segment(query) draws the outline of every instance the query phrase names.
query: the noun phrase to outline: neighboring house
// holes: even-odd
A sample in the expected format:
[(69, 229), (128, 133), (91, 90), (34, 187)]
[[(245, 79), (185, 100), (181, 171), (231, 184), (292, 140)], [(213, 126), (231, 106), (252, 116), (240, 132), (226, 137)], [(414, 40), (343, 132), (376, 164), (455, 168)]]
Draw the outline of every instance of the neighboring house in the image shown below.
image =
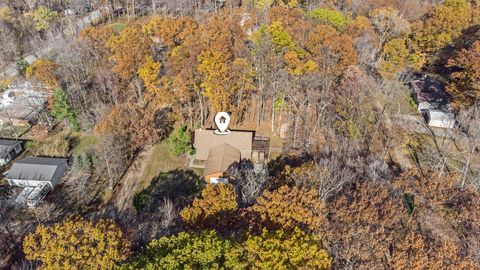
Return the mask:
[(0, 95), (0, 125), (7, 125), (21, 126), (28, 125), (35, 122), (47, 103), (48, 97), (52, 94), (47, 91), (39, 90), (44, 88), (27, 82), (23, 82), (12, 85)]
[(34, 206), (47, 195), (47, 193), (57, 185), (68, 169), (67, 159), (59, 158), (31, 157), (26, 157), (14, 163), (11, 168), (6, 174), (5, 177), (10, 185), (13, 186), (24, 187), (23, 191), (21, 192), (16, 201), (19, 203), (27, 203), (28, 206), (32, 207)]
[(410, 84), (412, 91), (412, 96), (417, 104), (419, 112), (424, 116), (425, 120), (430, 127), (447, 128), (453, 128), (455, 124), (455, 118), (454, 113), (449, 109), (450, 96), (445, 90), (445, 84), (433, 78), (424, 75), (421, 79), (411, 81)]
[(1, 139), (0, 140), (0, 165), (5, 165), (7, 164), (16, 157), (22, 152), (22, 141), (17, 140)]

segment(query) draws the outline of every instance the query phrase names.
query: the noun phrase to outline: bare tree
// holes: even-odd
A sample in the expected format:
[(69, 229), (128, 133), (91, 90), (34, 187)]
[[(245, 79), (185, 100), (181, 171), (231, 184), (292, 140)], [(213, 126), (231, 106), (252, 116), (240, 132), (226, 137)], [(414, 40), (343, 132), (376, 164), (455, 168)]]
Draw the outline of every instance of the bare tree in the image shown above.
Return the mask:
[(227, 173), (236, 183), (237, 190), (241, 201), (243, 205), (249, 205), (253, 204), (258, 196), (263, 192), (264, 188), (267, 178), (267, 170), (264, 166), (260, 171), (256, 171), (252, 163), (243, 161), (237, 166), (231, 166)]

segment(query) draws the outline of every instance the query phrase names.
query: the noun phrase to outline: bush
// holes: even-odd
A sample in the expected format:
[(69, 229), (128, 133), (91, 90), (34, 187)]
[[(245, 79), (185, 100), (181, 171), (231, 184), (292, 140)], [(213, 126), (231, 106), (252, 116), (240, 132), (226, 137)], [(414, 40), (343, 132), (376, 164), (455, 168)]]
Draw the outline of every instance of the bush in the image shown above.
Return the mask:
[(413, 97), (410, 93), (407, 97), (407, 100), (411, 107), (416, 111), (418, 111), (418, 106)]
[(182, 125), (177, 129), (172, 132), (169, 136), (166, 141), (170, 149), (170, 152), (172, 155), (179, 156), (183, 154), (191, 154), (195, 153), (191, 145), (191, 136), (184, 125)]
[(73, 164), (73, 168), (78, 171), (85, 172), (90, 172), (92, 167), (92, 156), (86, 153), (81, 153), (83, 154), (75, 155), (74, 157)]
[(19, 73), (23, 75), (27, 74), (26, 73), (27, 68), (29, 67), (29, 64), (26, 60), (22, 59), (21, 59), (16, 62), (16, 67)]
[(140, 192), (135, 194), (133, 198), (133, 205), (135, 209), (139, 212), (148, 205), (150, 198), (148, 194), (145, 193), (147, 192), (142, 191)]

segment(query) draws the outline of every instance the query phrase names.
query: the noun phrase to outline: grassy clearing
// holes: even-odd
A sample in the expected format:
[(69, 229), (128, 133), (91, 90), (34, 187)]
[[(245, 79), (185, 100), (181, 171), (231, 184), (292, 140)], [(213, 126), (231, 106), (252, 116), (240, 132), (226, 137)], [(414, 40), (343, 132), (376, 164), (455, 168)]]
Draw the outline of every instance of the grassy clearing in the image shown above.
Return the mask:
[(73, 136), (73, 146), (72, 151), (74, 155), (78, 155), (91, 152), (95, 147), (98, 141), (97, 137), (93, 135), (87, 134), (82, 134), (80, 133)]
[(163, 172), (171, 171), (178, 168), (183, 169), (187, 168), (187, 161), (184, 156), (174, 157), (170, 154), (168, 146), (164, 141), (162, 143), (155, 145), (152, 154), (147, 162), (141, 178), (141, 185), (144, 189), (149, 185), (152, 179), (156, 177)]
[(34, 156), (62, 157), (67, 157), (70, 146), (70, 142), (69, 133), (61, 132), (48, 137), (44, 140), (32, 141), (27, 142), (25, 148), (27, 150), (24, 152)]
[[(0, 127), (0, 137), (5, 138), (16, 138), (16, 135), (17, 133), (20, 136), (24, 134), (28, 131), (30, 127), (28, 125), (16, 126), (13, 129), (10, 125), (6, 124), (1, 126)], [(15, 135), (15, 130), (16, 132), (16, 134)]]

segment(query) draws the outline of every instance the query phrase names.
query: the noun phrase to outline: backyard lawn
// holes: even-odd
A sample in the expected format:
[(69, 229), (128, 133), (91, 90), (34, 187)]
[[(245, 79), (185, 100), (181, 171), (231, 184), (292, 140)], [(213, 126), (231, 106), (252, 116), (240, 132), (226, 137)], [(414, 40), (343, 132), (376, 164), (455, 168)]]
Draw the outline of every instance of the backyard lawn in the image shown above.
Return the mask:
[(187, 158), (185, 156), (175, 157), (170, 154), (168, 146), (164, 141), (162, 143), (155, 145), (152, 154), (146, 162), (145, 168), (142, 174), (140, 181), (140, 187), (145, 188), (150, 184), (151, 180), (159, 175), (163, 172), (165, 172), (177, 169), (183, 169), (187, 168), (188, 162)]

